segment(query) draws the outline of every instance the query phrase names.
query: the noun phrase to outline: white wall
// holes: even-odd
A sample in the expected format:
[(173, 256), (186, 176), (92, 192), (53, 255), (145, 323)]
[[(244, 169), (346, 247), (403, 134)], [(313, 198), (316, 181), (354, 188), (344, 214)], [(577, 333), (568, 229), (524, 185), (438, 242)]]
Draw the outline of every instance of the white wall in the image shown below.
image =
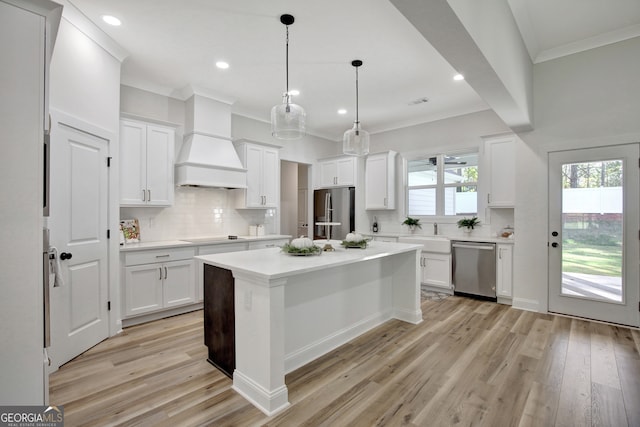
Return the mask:
[[(174, 206), (166, 208), (120, 208), (119, 218), (139, 218), (142, 237), (144, 241), (168, 240), (202, 236), (248, 235), (249, 225), (264, 224), (266, 234), (282, 233), (289, 234), (279, 230), (280, 214), (275, 210), (248, 209), (238, 210), (234, 208), (234, 193), (226, 189), (176, 187)], [(313, 163), (317, 157), (325, 157), (336, 153), (337, 143), (312, 136), (308, 136), (299, 141), (282, 141), (274, 139), (271, 135), (270, 124), (242, 116), (231, 115), (231, 135), (234, 140), (245, 139), (281, 146), (280, 159), (304, 163)], [(188, 111), (184, 101), (132, 87), (123, 85), (120, 88), (120, 111), (126, 113), (155, 120), (176, 124), (176, 155), (180, 153)]]
[[(370, 231), (374, 215), (377, 219), (380, 233), (408, 233), (407, 229), (401, 225), (406, 216), (405, 207), (403, 159), (418, 155), (436, 154), (444, 151), (471, 148), (480, 148), (483, 136), (493, 135), (509, 131), (508, 127), (502, 122), (494, 112), (488, 110), (456, 117), (371, 135), (371, 153), (393, 150), (399, 153), (396, 160), (396, 186), (397, 208), (391, 211), (365, 211), (357, 206), (364, 206), (363, 191), (356, 195), (356, 223), (359, 230), (365, 232)], [(459, 232), (455, 224), (438, 223), (438, 227), (441, 234), (455, 235)], [(417, 233), (433, 234), (433, 224), (424, 224), (422, 229)], [(360, 183), (364, 178), (364, 164), (360, 164)], [(484, 205), (479, 200), (479, 211), (484, 211)], [(491, 232), (485, 229), (487, 234)]]
[[(63, 18), (61, 23), (51, 64), (50, 107), (90, 125), (89, 129), (98, 128), (102, 137), (109, 139), (109, 156), (117, 160), (119, 154), (119, 136), (120, 71), (121, 61), (124, 57), (120, 47), (99, 30), (70, 4), (63, 0), (64, 5)], [(118, 162), (114, 162), (110, 168), (109, 181), (109, 205), (108, 220), (110, 230), (118, 230), (119, 215), (117, 201), (119, 197), (119, 187), (118, 183), (119, 167)], [(109, 246), (109, 299), (119, 301), (119, 247), (117, 239), (111, 239)], [(121, 330), (119, 307), (117, 303), (110, 313), (110, 334), (114, 334)], [(51, 229), (52, 245), (57, 244), (56, 239), (65, 237), (58, 235), (57, 230)], [(52, 201), (52, 217), (57, 214)], [(55, 133), (51, 140), (55, 142)]]
[(640, 141), (640, 82), (637, 77), (640, 73), (640, 37), (534, 65), (534, 91), (536, 125), (534, 131), (520, 134), (523, 141), (517, 146), (516, 215), (517, 250), (514, 254), (514, 305), (543, 311), (547, 310), (547, 222), (548, 202), (547, 198), (548, 174), (547, 162), (548, 152), (569, 149), (620, 144)]

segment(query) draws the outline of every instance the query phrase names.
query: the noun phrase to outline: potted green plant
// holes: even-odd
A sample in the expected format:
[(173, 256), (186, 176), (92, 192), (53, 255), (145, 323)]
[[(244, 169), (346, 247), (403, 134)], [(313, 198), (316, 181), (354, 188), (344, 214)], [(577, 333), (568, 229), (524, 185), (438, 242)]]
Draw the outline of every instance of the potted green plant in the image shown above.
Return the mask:
[(407, 225), (412, 233), (413, 232), (414, 232), (416, 228), (420, 228), (421, 230), (421, 226), (419, 222), (421, 220), (417, 218), (415, 218), (407, 217), (402, 224), (403, 225)]
[(457, 224), (459, 228), (463, 228), (463, 232), (469, 233), (473, 230), (475, 226), (480, 224), (480, 222), (477, 217), (473, 216), (475, 217), (469, 218), (464, 218), (457, 221)]

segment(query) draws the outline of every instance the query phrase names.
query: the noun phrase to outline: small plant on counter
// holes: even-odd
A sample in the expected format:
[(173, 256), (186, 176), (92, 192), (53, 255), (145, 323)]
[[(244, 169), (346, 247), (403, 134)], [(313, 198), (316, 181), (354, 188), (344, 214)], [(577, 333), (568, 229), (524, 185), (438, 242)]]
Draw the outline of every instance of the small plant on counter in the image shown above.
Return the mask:
[(319, 246), (314, 245), (312, 240), (308, 238), (302, 236), (299, 238), (293, 239), (290, 244), (286, 244), (282, 247), (282, 251), (288, 254), (293, 255), (317, 255), (321, 254), (322, 250)]
[(473, 216), (475, 217), (470, 218), (466, 218), (460, 219), (457, 223), (458, 227), (461, 228), (474, 229), (475, 226), (480, 224), (480, 222), (477, 217)]
[(403, 225), (407, 225), (411, 231), (413, 231), (417, 228), (421, 228), (421, 224), (419, 223), (420, 219), (416, 218), (407, 217), (402, 224)]
[(357, 248), (366, 249), (368, 240), (364, 238), (361, 234), (353, 232), (347, 234), (345, 238), (340, 244), (346, 248)]

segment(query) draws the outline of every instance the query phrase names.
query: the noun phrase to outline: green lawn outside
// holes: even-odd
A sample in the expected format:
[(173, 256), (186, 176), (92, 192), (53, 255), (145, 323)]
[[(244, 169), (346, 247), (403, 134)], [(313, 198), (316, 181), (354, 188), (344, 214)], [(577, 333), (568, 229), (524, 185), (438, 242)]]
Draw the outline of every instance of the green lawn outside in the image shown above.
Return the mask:
[(563, 243), (563, 272), (590, 274), (608, 276), (621, 276), (622, 262), (622, 250), (621, 246), (600, 246), (584, 244), (570, 240)]

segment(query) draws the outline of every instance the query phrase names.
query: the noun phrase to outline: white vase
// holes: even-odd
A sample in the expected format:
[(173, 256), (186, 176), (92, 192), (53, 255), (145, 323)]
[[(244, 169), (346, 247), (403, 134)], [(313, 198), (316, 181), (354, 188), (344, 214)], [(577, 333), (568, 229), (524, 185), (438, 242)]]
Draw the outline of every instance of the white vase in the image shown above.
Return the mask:
[(464, 227), (463, 230), (464, 234), (469, 235), (472, 231), (473, 229), (470, 227)]

